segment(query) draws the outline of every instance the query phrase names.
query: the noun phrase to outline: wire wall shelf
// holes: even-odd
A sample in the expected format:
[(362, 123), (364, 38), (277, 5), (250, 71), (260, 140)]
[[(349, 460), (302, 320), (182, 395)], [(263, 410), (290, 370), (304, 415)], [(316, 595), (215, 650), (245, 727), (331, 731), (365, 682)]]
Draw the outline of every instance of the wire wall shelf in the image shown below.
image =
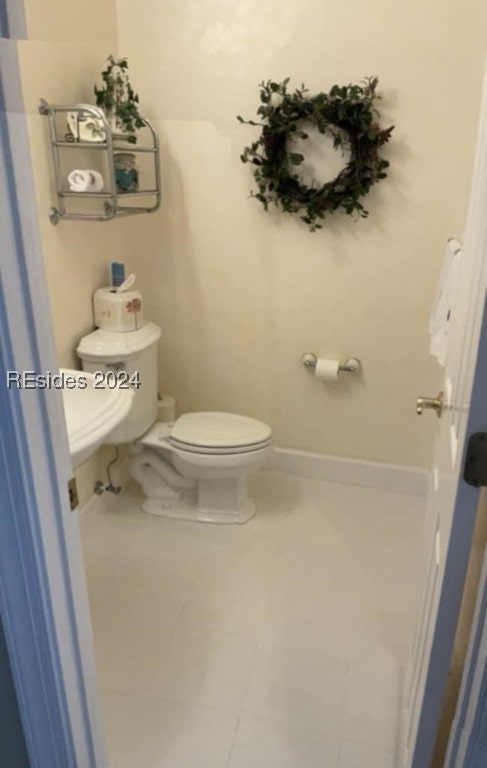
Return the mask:
[[(52, 224), (58, 224), (61, 219), (106, 221), (122, 216), (155, 212), (161, 205), (161, 179), (159, 139), (150, 122), (142, 117), (143, 127), (137, 131), (137, 143), (130, 143), (126, 134), (114, 132), (103, 111), (98, 107), (86, 104), (64, 105), (49, 104), (45, 99), (40, 99), (39, 113), (48, 118), (50, 143), (57, 205), (50, 208), (49, 217)], [(101, 176), (103, 185), (99, 191), (78, 191), (70, 186), (68, 178), (72, 171), (87, 166)], [(121, 187), (120, 170), (116, 166), (122, 157), (133, 163), (132, 182), (127, 188)]]

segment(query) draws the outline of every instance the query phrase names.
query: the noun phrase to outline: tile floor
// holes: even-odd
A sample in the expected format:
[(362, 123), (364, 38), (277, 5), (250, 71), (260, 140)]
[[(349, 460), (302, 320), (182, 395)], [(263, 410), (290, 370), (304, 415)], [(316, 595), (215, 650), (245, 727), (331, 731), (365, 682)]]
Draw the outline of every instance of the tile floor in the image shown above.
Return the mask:
[(110, 768), (394, 768), (401, 675), (413, 622), (423, 506), (422, 498), (367, 488), (303, 479), (274, 472), (264, 472), (254, 478), (253, 487), (260, 511), (246, 526), (216, 526), (175, 521), (146, 515), (140, 510), (141, 496), (134, 485), (118, 497), (107, 497), (106, 511), (90, 510), (82, 518), (82, 531)]

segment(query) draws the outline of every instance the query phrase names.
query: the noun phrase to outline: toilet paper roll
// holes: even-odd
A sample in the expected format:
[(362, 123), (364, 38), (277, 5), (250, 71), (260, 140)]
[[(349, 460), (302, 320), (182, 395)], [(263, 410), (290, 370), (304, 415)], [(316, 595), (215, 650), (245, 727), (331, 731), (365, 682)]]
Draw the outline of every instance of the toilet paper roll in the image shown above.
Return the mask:
[(340, 364), (338, 360), (323, 359), (319, 358), (316, 363), (315, 373), (315, 377), (323, 381), (337, 381), (339, 374), (339, 366)]
[(158, 396), (158, 421), (163, 422), (175, 422), (175, 400), (174, 396), (170, 395), (163, 394)]

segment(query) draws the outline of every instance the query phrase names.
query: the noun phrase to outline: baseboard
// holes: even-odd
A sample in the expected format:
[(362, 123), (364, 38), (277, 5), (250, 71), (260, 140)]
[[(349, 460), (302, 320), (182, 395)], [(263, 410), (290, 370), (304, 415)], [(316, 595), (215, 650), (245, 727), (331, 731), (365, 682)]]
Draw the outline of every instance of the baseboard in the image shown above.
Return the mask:
[(322, 454), (284, 448), (275, 448), (266, 468), (284, 471), (304, 477), (378, 488), (417, 495), (426, 495), (428, 484), (428, 472), (422, 468), (405, 466), (376, 462), (343, 458)]
[[(428, 487), (428, 471), (422, 468), (345, 458), (291, 449), (274, 447), (270, 458), (266, 466), (267, 469), (283, 471), (303, 477), (370, 487), (422, 496), (426, 495)], [(127, 456), (113, 471), (112, 478), (115, 484), (124, 487), (130, 480)], [(104, 504), (104, 495), (93, 495), (78, 511), (83, 514), (97, 505), (102, 509)]]

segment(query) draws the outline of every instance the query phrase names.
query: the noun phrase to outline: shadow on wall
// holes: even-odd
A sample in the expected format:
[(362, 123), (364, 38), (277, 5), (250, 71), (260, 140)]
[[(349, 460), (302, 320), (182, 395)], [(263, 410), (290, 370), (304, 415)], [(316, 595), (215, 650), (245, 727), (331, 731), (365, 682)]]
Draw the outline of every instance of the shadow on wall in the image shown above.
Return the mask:
[(147, 309), (146, 316), (161, 325), (163, 333), (158, 355), (160, 390), (175, 394), (178, 411), (192, 409), (192, 393), (198, 393), (207, 372), (207, 352), (202, 347), (194, 351), (194, 338), (211, 338), (205, 302), (204, 287), (201, 283), (200, 266), (195, 255), (196, 246), (193, 240), (190, 216), (187, 204), (188, 191), (185, 187), (184, 176), (177, 159), (172, 152), (170, 142), (164, 142), (164, 128), (158, 125), (161, 142), (161, 156), (165, 165), (164, 196), (172, 202), (170, 208), (163, 204), (160, 213), (147, 222), (155, 241), (161, 244), (163, 257), (158, 249), (152, 255), (152, 268), (147, 271), (147, 263), (141, 271), (140, 287), (143, 292)]

